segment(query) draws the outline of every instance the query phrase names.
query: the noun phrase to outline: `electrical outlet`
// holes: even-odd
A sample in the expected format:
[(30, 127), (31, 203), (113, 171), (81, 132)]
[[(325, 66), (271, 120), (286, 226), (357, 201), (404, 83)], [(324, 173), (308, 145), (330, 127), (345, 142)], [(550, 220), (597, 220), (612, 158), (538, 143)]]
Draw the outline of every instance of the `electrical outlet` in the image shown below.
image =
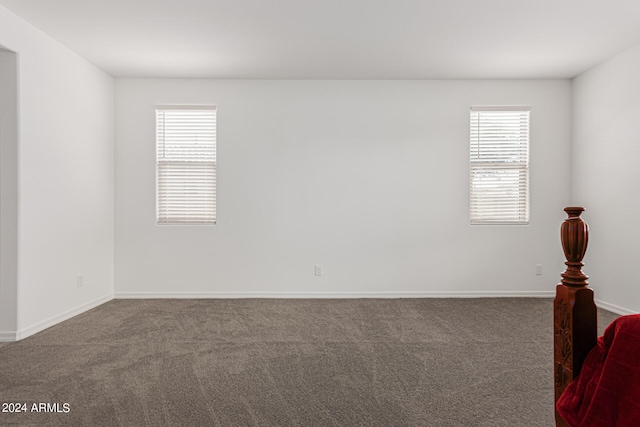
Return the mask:
[(315, 276), (322, 276), (323, 270), (322, 265), (315, 265)]
[(84, 285), (83, 275), (81, 274), (77, 274), (76, 279), (76, 284), (78, 288), (83, 287)]
[(542, 275), (543, 273), (543, 265), (541, 264), (536, 264), (535, 269), (536, 275)]

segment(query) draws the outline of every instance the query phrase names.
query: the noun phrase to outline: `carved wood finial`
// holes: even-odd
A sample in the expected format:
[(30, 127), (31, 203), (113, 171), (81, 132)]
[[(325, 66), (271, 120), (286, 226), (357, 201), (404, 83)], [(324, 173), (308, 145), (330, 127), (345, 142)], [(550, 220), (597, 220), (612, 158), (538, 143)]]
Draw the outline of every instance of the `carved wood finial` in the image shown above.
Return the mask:
[[(587, 276), (582, 273), (581, 269), (583, 265), (582, 260), (586, 251), (588, 240), (588, 225), (579, 217), (585, 208), (579, 207), (568, 207), (564, 209), (568, 216), (561, 226), (561, 240), (566, 259), (567, 270), (562, 274), (561, 283), (557, 285), (554, 303), (554, 356), (555, 402), (568, 385), (580, 372), (584, 360), (591, 349), (596, 345), (597, 337), (597, 310), (594, 300), (593, 290), (588, 287)], [(568, 426), (556, 411), (556, 426)]]
[(585, 210), (583, 207), (567, 207), (563, 210), (568, 213), (568, 217), (561, 226), (561, 237), (562, 245), (566, 259), (567, 270), (562, 274), (562, 284), (573, 287), (583, 287), (588, 285), (587, 277), (580, 269), (585, 265), (581, 262), (586, 252), (588, 241), (588, 224), (583, 221), (580, 217), (581, 213)]

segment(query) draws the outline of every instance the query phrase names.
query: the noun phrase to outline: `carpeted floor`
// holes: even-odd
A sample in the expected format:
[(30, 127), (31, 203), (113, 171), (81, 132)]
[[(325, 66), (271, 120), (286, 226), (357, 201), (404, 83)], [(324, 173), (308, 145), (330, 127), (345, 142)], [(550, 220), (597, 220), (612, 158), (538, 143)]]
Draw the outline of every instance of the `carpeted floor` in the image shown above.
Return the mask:
[[(21, 341), (0, 346), (0, 403), (27, 403), (27, 413), (0, 413), (0, 425), (146, 426), (553, 426), (552, 329), (552, 299), (359, 299), (337, 300), (254, 299), (224, 300), (115, 300)], [(599, 315), (600, 331), (617, 316), (601, 310)], [(32, 412), (33, 404), (49, 403), (41, 408), (55, 412)]]

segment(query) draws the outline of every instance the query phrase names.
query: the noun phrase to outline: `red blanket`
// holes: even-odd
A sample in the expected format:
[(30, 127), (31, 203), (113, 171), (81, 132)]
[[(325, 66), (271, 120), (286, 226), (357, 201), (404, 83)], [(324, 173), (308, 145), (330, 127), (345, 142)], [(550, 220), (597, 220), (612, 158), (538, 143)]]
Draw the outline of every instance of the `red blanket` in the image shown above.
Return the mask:
[(563, 419), (571, 426), (590, 427), (610, 427), (640, 426), (640, 315), (621, 316), (611, 324), (585, 359), (580, 375), (570, 384), (558, 400), (556, 407)]

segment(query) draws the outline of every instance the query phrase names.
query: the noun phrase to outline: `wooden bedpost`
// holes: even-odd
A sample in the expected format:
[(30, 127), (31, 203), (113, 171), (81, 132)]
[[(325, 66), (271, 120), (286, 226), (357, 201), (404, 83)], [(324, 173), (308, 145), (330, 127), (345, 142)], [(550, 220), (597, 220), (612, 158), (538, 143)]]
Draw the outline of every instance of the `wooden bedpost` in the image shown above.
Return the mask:
[[(554, 303), (554, 375), (555, 397), (555, 403), (569, 383), (579, 374), (584, 360), (589, 351), (596, 345), (597, 337), (597, 311), (594, 301), (593, 291), (588, 286), (588, 278), (581, 270), (583, 265), (582, 260), (586, 252), (588, 240), (588, 225), (579, 217), (585, 208), (579, 207), (568, 207), (564, 209), (568, 216), (561, 226), (561, 240), (566, 260), (567, 270), (561, 274), (562, 278), (561, 283), (557, 285)], [(556, 411), (556, 426), (567, 426)]]

